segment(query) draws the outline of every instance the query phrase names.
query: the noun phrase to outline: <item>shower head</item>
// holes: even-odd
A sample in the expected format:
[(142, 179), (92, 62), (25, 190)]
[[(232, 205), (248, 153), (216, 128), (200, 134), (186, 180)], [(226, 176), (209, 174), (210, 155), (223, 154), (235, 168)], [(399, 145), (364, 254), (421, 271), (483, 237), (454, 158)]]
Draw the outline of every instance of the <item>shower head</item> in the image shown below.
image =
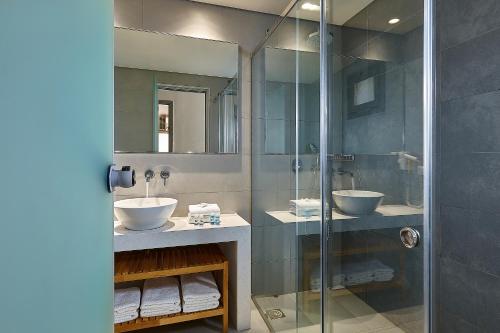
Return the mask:
[(314, 144), (313, 143), (310, 143), (308, 144), (309, 150), (312, 152), (310, 153), (317, 154), (319, 151), (318, 147)]

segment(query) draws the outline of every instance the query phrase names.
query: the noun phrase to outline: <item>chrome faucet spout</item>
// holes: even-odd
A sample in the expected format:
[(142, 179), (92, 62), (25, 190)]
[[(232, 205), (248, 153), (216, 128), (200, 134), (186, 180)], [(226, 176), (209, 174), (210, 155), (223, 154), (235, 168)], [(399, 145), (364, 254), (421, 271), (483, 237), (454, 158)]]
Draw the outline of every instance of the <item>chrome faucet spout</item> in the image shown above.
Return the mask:
[(150, 170), (147, 170), (145, 173), (146, 184), (147, 183), (149, 183), (155, 176), (155, 175), (154, 171)]

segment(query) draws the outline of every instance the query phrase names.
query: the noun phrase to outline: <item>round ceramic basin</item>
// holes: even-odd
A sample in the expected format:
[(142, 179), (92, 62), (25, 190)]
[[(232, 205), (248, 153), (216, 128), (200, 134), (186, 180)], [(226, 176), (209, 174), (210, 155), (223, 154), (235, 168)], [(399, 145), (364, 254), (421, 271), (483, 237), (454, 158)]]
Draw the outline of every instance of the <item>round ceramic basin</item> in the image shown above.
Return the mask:
[(132, 230), (146, 230), (158, 228), (164, 225), (172, 215), (177, 205), (177, 200), (170, 198), (135, 198), (116, 201), (114, 204), (114, 211), (117, 218), (125, 228)]
[(353, 190), (342, 190), (338, 191), (333, 191), (333, 198), (336, 205), (341, 211), (347, 214), (354, 215), (368, 215), (373, 213), (381, 203), (384, 197), (383, 193), (369, 191)]

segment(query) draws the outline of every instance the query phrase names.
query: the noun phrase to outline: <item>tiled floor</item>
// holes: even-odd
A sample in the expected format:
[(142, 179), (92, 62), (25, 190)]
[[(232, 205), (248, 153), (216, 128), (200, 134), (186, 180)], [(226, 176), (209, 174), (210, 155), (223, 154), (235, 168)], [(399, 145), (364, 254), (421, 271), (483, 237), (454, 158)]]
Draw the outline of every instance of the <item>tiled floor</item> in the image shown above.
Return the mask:
[[(141, 331), (141, 333), (174, 333), (221, 333), (221, 320), (217, 318), (212, 319), (201, 320), (190, 323), (185, 323), (150, 329)], [(251, 329), (243, 332), (247, 333), (269, 333), (269, 330), (257, 309), (252, 302), (251, 317)], [(229, 333), (236, 333), (236, 330), (231, 328)]]
[[(415, 307), (400, 309), (380, 314), (353, 294), (333, 297), (329, 303), (329, 311), (332, 315), (334, 333), (419, 333), (423, 332), (422, 322), (423, 312), (421, 307)], [(279, 319), (269, 320), (275, 332), (286, 333), (320, 333), (319, 317), (314, 308), (311, 313), (302, 315), (302, 310), (297, 322), (296, 303), (296, 294), (288, 294), (275, 297), (258, 297), (257, 302), (262, 310), (279, 308), (284, 312), (286, 317)], [(140, 331), (142, 333), (221, 333), (221, 321), (217, 318), (168, 326)], [(269, 333), (270, 331), (257, 308), (252, 303), (251, 320), (251, 329), (244, 333)], [(237, 333), (235, 329), (231, 329), (230, 333)]]
[[(423, 314), (421, 307), (415, 307), (399, 309), (385, 313), (378, 313), (358, 297), (352, 294), (344, 294), (346, 295), (330, 297), (328, 304), (328, 313), (331, 313), (330, 321), (333, 322), (333, 331), (336, 333), (419, 333), (423, 332), (422, 322)], [(299, 311), (299, 315), (297, 318), (296, 309), (297, 299), (300, 299), (300, 295), (292, 294), (288, 294), (275, 297), (257, 297), (256, 300), (259, 308), (264, 312), (269, 309), (280, 309), (284, 312), (286, 317), (282, 319), (265, 319), (275, 332), (280, 332), (289, 333), (293, 332), (302, 333), (312, 333), (320, 332), (319, 327), (319, 305), (311, 308), (310, 312)]]

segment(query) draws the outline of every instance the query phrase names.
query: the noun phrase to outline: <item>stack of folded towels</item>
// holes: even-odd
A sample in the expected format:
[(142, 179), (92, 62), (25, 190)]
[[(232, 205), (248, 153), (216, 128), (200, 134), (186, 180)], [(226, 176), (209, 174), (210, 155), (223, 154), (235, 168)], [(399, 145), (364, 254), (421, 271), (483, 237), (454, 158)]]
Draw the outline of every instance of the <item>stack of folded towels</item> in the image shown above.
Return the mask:
[[(316, 265), (314, 265), (314, 268), (311, 273), (310, 278), (310, 290), (315, 292), (319, 292), (321, 288), (320, 268), (320, 264), (319, 263)], [(332, 277), (332, 282), (331, 286), (333, 290), (345, 288), (343, 286), (343, 284), (345, 279), (345, 275), (343, 274), (334, 274)]]
[(200, 273), (185, 275), (181, 275), (181, 285), (183, 302), (183, 312), (188, 313), (212, 309), (219, 307), (219, 302), (221, 295), (218, 289), (212, 273), (210, 272), (206, 272), (204, 273)]
[(189, 210), (188, 217), (189, 223), (196, 224), (202, 224), (207, 223), (216, 224), (220, 224), (220, 214), (221, 212), (219, 206), (216, 204), (201, 203), (194, 205), (189, 205)]
[(134, 288), (115, 289), (114, 294), (114, 323), (116, 324), (134, 320), (138, 317), (138, 310), (140, 306), (141, 298), (141, 293), (139, 288), (133, 287)]
[(379, 282), (384, 282), (392, 280), (394, 277), (394, 271), (395, 270), (376, 259), (365, 262), (349, 263), (342, 267), (345, 273), (345, 284), (348, 286), (357, 285), (367, 283), (374, 281)]
[(179, 283), (177, 277), (163, 277), (147, 280), (146, 280), (144, 284), (140, 311), (141, 317), (149, 317), (169, 315), (181, 312), (181, 308), (179, 287)]
[(371, 263), (371, 267), (373, 271), (373, 280), (377, 282), (382, 282), (391, 281), (394, 277), (394, 269), (384, 264), (377, 260), (373, 260)]
[(289, 211), (297, 216), (301, 217), (318, 216), (321, 214), (321, 201), (318, 199), (310, 199), (306, 198), (304, 199), (294, 200), (290, 200), (289, 205)]

